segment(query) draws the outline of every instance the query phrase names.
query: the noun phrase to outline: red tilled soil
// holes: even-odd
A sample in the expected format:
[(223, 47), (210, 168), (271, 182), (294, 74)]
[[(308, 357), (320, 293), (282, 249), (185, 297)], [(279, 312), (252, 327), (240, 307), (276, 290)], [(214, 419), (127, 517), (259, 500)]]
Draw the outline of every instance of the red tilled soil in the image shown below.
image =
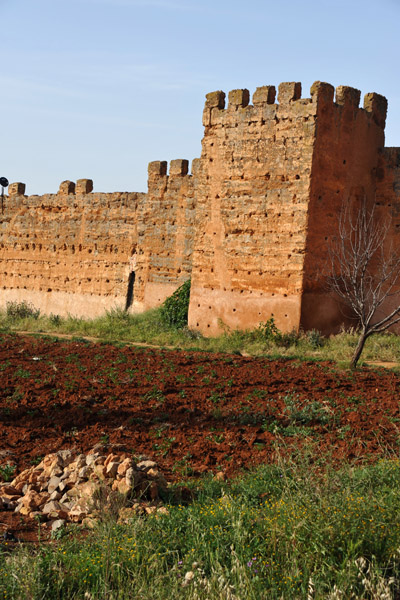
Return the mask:
[[(209, 472), (223, 471), (228, 477), (253, 465), (274, 460), (277, 452), (286, 453), (312, 442), (317, 453), (336, 462), (374, 460), (398, 450), (400, 418), (399, 401), (399, 377), (391, 372), (366, 369), (355, 372), (339, 371), (332, 362), (303, 362), (148, 348), (116, 347), (108, 344), (4, 335), (0, 336), (0, 465), (14, 464), (17, 472), (41, 460), (45, 454), (66, 448), (87, 452), (96, 444), (117, 445), (137, 456), (144, 455), (155, 460), (169, 482)], [(5, 525), (11, 516), (3, 513), (0, 519)]]

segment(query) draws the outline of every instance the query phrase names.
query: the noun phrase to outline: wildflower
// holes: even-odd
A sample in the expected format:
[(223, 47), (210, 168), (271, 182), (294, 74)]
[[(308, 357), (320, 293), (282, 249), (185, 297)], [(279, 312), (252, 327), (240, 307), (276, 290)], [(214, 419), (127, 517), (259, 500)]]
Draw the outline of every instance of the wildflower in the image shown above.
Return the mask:
[(195, 575), (193, 571), (188, 571), (185, 575), (182, 583), (182, 587), (186, 587), (193, 579)]

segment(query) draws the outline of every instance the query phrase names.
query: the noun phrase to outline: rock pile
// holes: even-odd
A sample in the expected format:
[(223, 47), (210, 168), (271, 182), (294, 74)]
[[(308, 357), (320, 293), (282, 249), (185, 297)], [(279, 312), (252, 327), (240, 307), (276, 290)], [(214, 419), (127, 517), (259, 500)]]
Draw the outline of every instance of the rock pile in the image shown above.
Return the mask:
[(144, 460), (137, 463), (127, 454), (103, 454), (95, 448), (87, 454), (75, 454), (70, 450), (64, 450), (48, 455), (37, 465), (24, 470), (9, 483), (0, 484), (0, 510), (12, 510), (22, 515), (50, 522), (53, 530), (67, 522), (83, 523), (90, 526), (101, 512), (109, 510), (117, 511), (121, 520), (126, 520), (135, 512), (145, 512), (166, 511), (160, 505), (159, 492), (167, 490), (167, 482), (152, 460)]

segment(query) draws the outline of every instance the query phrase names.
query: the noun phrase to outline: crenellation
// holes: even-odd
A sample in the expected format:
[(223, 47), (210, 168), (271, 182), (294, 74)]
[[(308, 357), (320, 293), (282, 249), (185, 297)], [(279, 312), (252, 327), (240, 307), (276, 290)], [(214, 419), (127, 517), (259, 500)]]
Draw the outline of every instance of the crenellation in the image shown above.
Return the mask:
[(76, 186), (74, 182), (67, 180), (66, 180), (60, 183), (58, 194), (63, 195), (73, 195), (75, 194)]
[(224, 109), (225, 107), (225, 102), (226, 94), (222, 91), (217, 91), (206, 94), (206, 101), (205, 105), (206, 107), (211, 109), (212, 108)]
[(300, 82), (284, 82), (279, 84), (278, 89), (278, 103), (284, 105), (288, 103), (301, 99), (302, 87)]
[(276, 90), (275, 86), (270, 85), (268, 86), (257, 87), (252, 97), (252, 101), (254, 106), (269, 104), (274, 104), (276, 96)]
[(185, 159), (175, 159), (170, 162), (170, 166), (169, 173), (170, 176), (184, 176), (188, 174), (189, 168), (189, 161)]
[(93, 190), (93, 181), (90, 179), (78, 179), (76, 183), (75, 191), (76, 195), (83, 195), (91, 193)]
[(334, 87), (330, 84), (325, 82), (317, 81), (313, 83), (310, 89), (310, 93), (312, 98), (312, 101), (323, 105), (333, 105), (334, 99), (335, 91)]
[(24, 196), (25, 194), (26, 186), (24, 183), (18, 182), (14, 182), (16, 183), (10, 183), (8, 187), (8, 192), (9, 196)]
[(148, 176), (151, 177), (156, 177), (161, 176), (163, 177), (167, 175), (168, 165), (167, 161), (153, 161), (149, 163), (148, 168)]
[(236, 89), (230, 91), (228, 95), (228, 109), (236, 110), (239, 108), (245, 108), (249, 103), (250, 95), (248, 89)]
[(371, 114), (373, 119), (378, 126), (384, 129), (386, 121), (387, 109), (388, 104), (387, 99), (383, 96), (379, 94), (375, 93), (369, 93), (364, 96), (364, 102), (363, 106), (365, 110)]
[(344, 106), (349, 108), (358, 109), (359, 105), (361, 93), (358, 89), (348, 86), (337, 86), (335, 92), (335, 100), (336, 104)]

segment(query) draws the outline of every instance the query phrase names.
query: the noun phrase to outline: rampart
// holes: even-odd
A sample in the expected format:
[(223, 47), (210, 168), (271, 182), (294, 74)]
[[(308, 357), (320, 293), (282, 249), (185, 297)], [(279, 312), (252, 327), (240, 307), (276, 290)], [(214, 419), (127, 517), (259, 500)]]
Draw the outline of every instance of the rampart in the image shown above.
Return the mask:
[(166, 161), (150, 162), (148, 170), (148, 196), (141, 205), (138, 215), (138, 247), (137, 280), (135, 287), (136, 306), (146, 309), (160, 304), (191, 276), (195, 218), (196, 173), (199, 161), (195, 159), (192, 165), (192, 174), (189, 174), (189, 164), (187, 160), (180, 159), (171, 161), (168, 175), (168, 165)]
[(1, 220), (0, 239), (1, 305), (10, 300), (28, 300), (47, 313), (93, 315), (116, 306), (138, 311), (160, 305), (185, 279), (192, 278), (189, 326), (211, 336), (220, 331), (222, 323), (232, 328), (250, 328), (272, 316), (281, 330), (316, 328), (325, 332), (338, 330), (344, 316), (324, 286), (328, 243), (337, 230), (338, 218), (343, 202), (366, 200), (394, 218), (389, 240), (397, 244), (400, 231), (400, 148), (384, 148), (384, 131), (388, 101), (377, 93), (366, 94), (361, 109), (358, 89), (318, 82), (312, 85), (309, 98), (302, 98), (300, 82), (258, 87), (251, 98), (248, 89), (232, 90), (227, 98), (222, 90), (207, 94), (203, 117), (204, 133), (201, 156), (193, 160), (190, 174), (188, 160), (178, 159), (170, 162), (156, 161), (149, 164), (147, 194), (133, 193), (93, 194), (91, 181), (62, 182), (58, 194), (26, 197), (22, 184), (11, 184)]
[(41, 196), (24, 196), (25, 184), (10, 184), (9, 195), (5, 200), (1, 217), (0, 240), (0, 266), (1, 304), (11, 301), (28, 301), (45, 313), (83, 315), (97, 315), (114, 306), (125, 306), (130, 257), (135, 253), (137, 244), (137, 206), (145, 194), (131, 193), (92, 194), (93, 184), (91, 180), (80, 180), (75, 184), (69, 181), (62, 182), (58, 193)]

